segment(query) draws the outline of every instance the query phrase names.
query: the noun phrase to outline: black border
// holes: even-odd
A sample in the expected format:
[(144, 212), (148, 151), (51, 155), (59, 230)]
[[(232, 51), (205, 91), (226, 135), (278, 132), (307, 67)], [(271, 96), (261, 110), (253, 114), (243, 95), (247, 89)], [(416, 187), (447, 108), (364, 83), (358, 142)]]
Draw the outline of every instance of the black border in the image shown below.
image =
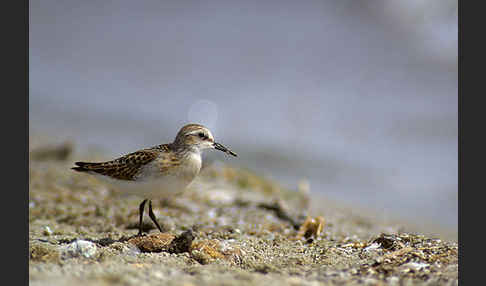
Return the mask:
[[(458, 67), (458, 109), (459, 115), (458, 122), (459, 126), (458, 147), (459, 170), (458, 177), (459, 229), (458, 236), (459, 256), (459, 285), (474, 285), (481, 280), (481, 275), (483, 271), (483, 250), (484, 238), (482, 234), (484, 223), (484, 200), (480, 197), (484, 192), (484, 156), (479, 151), (486, 146), (486, 142), (483, 138), (484, 132), (484, 120), (480, 116), (484, 113), (485, 105), (480, 103), (484, 93), (484, 58), (482, 54), (486, 49), (484, 42), (484, 9), (471, 5), (482, 3), (477, 1), (458, 1), (458, 12), (459, 29), (458, 40)], [(471, 134), (470, 139), (464, 140), (464, 133)]]
[(28, 267), (29, 262), (28, 213), (29, 191), (28, 150), (29, 131), (28, 118), (28, 60), (29, 56), (28, 47), (29, 36), (28, 31), (29, 14), (28, 1), (6, 1), (3, 6), (2, 24), (3, 31), (2, 46), (2, 68), (4, 72), (2, 78), (2, 121), (3, 128), (2, 145), (3, 153), (6, 157), (2, 157), (2, 177), (6, 179), (2, 189), (2, 205), (1, 210), (3, 226), (2, 237), (4, 249), (7, 253), (3, 255), (7, 260), (8, 265), (4, 272), (5, 276), (9, 281), (5, 284), (25, 285), (29, 284)]

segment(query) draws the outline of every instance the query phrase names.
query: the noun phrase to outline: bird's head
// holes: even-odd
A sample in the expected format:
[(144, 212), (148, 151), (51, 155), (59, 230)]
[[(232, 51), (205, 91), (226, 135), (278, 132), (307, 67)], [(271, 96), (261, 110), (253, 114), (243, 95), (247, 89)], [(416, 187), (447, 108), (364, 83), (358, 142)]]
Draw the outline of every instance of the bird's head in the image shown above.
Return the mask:
[(219, 143), (215, 142), (214, 138), (212, 134), (209, 129), (202, 125), (196, 124), (188, 124), (181, 128), (176, 137), (174, 142), (177, 146), (181, 146), (188, 147), (201, 151), (205, 149), (215, 149), (219, 150), (236, 157), (237, 155), (233, 152)]

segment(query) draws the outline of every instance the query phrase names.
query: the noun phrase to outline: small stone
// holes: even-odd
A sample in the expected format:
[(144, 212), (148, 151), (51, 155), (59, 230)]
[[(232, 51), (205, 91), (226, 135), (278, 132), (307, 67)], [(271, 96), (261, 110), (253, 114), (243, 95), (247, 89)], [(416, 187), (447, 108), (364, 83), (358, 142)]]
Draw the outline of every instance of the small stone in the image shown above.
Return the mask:
[(53, 231), (48, 227), (50, 226), (45, 226), (43, 232), (44, 235), (49, 236), (53, 234)]
[(191, 253), (195, 259), (203, 264), (207, 264), (210, 260), (224, 258), (224, 255), (220, 252), (221, 246), (218, 240), (204, 240), (194, 243), (191, 247)]
[(95, 255), (97, 251), (97, 247), (95, 243), (89, 241), (81, 240), (77, 240), (63, 247), (62, 252), (62, 256), (65, 260), (67, 258), (82, 257), (89, 258), (94, 256)]
[(174, 254), (180, 253), (189, 252), (193, 241), (195, 238), (195, 236), (192, 230), (187, 230), (172, 240), (169, 246), (168, 252), (172, 253), (176, 253)]
[(364, 247), (364, 251), (371, 251), (379, 249), (382, 246), (378, 243), (372, 243), (372, 244), (365, 248)]
[(143, 252), (157, 252), (166, 251), (171, 243), (175, 239), (175, 235), (167, 233), (160, 233), (152, 235), (139, 236), (129, 239), (128, 242), (134, 245)]
[(307, 218), (302, 225), (301, 225), (297, 234), (297, 238), (299, 239), (303, 238), (303, 237), (307, 239), (312, 238), (310, 237), (316, 238), (320, 235), (324, 227), (325, 223), (325, 219), (321, 216), (317, 216), (316, 218), (307, 217)]
[(405, 264), (404, 264), (401, 266), (402, 270), (402, 272), (408, 272), (411, 270), (416, 271), (420, 271), (429, 267), (429, 264), (424, 263), (410, 262)]
[(396, 250), (397, 242), (397, 236), (393, 234), (388, 234), (382, 233), (382, 234), (372, 241), (372, 243), (377, 243), (381, 245), (384, 249), (391, 250)]

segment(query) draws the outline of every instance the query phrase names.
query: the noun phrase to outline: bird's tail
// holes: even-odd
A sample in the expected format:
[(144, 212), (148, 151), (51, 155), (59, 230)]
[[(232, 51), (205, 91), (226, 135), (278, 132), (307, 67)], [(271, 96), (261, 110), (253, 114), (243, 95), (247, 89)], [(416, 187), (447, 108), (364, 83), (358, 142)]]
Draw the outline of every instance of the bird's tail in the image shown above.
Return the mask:
[(74, 167), (70, 168), (72, 169), (79, 172), (85, 172), (92, 171), (98, 167), (99, 165), (100, 167), (100, 163), (81, 162), (80, 162), (75, 162), (76, 167)]

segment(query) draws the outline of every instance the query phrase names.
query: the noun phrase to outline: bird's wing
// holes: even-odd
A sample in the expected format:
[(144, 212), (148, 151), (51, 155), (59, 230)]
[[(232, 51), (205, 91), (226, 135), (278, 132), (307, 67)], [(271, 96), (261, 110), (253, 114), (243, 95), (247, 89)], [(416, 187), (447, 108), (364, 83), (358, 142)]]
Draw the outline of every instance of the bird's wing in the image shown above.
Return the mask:
[(140, 169), (145, 165), (155, 160), (160, 155), (160, 148), (168, 148), (158, 146), (152, 148), (140, 150), (110, 161), (97, 163), (83, 162), (76, 162), (77, 167), (73, 167), (74, 170), (81, 172), (92, 172), (118, 179), (123, 180), (134, 180)]
[(156, 166), (159, 170), (162, 173), (169, 174), (172, 172), (176, 172), (177, 166), (181, 165), (181, 158), (175, 152), (169, 151), (167, 145), (160, 145), (153, 148), (161, 149), (159, 148), (164, 148), (162, 154), (156, 161)]

